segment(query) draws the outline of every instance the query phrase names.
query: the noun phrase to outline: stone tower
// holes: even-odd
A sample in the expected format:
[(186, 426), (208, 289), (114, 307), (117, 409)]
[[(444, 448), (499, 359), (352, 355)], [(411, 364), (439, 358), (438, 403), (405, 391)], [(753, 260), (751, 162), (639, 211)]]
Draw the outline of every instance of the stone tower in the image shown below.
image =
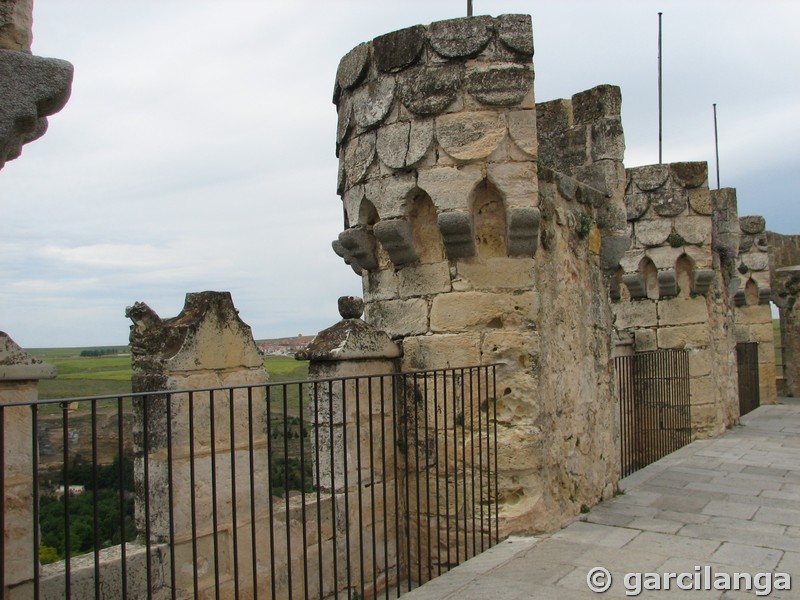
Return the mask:
[(499, 363), (497, 382), (501, 531), (549, 530), (613, 492), (619, 472), (610, 345), (612, 324), (605, 267), (616, 267), (627, 245), (623, 192), (625, 183), (619, 89), (606, 85), (538, 107), (534, 101), (533, 42), (530, 16), (466, 17), (392, 32), (355, 47), (340, 61), (333, 98), (338, 108), (337, 154), (340, 160), (338, 191), (344, 203), (345, 229), (332, 246), (363, 280), (366, 322), (387, 332), (403, 348), (402, 368), (411, 370)]

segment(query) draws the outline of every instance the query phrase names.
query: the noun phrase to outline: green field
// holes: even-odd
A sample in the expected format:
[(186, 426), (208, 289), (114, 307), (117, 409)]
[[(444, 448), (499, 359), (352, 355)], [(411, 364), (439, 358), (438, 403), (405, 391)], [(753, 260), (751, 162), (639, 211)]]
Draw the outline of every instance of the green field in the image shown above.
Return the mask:
[[(58, 376), (51, 380), (43, 380), (39, 382), (39, 399), (73, 398), (77, 397), (107, 395), (125, 395), (131, 393), (131, 360), (126, 347), (104, 347), (100, 350), (114, 351), (104, 356), (81, 356), (82, 352), (97, 348), (36, 348), (26, 350), (31, 354), (56, 367)], [(308, 374), (308, 362), (298, 361), (291, 357), (277, 356), (267, 356), (264, 361), (271, 382), (296, 381), (306, 379)]]

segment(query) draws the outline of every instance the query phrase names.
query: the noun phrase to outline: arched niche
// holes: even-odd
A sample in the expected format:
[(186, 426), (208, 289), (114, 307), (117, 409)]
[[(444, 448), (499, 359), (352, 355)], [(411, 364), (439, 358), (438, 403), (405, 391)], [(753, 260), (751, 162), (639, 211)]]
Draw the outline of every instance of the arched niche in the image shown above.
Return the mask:
[(646, 297), (653, 300), (657, 300), (660, 296), (658, 278), (658, 271), (652, 260), (648, 257), (644, 257), (639, 264), (638, 271), (645, 288)]
[(375, 259), (378, 265), (378, 269), (385, 269), (391, 267), (391, 261), (386, 251), (379, 240), (374, 235), (373, 230), (375, 225), (380, 222), (380, 217), (376, 208), (373, 203), (365, 198), (363, 198), (359, 206), (358, 215), (358, 227), (364, 230), (371, 236), (374, 241), (374, 245)]
[(412, 227), (414, 245), (420, 264), (433, 263), (443, 261), (445, 256), (443, 243), (437, 220), (437, 211), (430, 196), (422, 190), (417, 189), (413, 194), (409, 203), (408, 217)]
[(747, 280), (744, 289), (745, 305), (750, 306), (754, 306), (759, 304), (759, 293), (758, 284), (751, 278)]
[(498, 189), (488, 180), (484, 179), (476, 185), (472, 193), (470, 202), (473, 219), (474, 232), (477, 255), (483, 258), (501, 257), (507, 255), (506, 224), (506, 214), (504, 200)]
[(693, 280), (695, 264), (693, 260), (687, 254), (683, 254), (676, 260), (675, 267), (676, 277), (679, 293), (679, 297), (689, 297), (693, 290)]

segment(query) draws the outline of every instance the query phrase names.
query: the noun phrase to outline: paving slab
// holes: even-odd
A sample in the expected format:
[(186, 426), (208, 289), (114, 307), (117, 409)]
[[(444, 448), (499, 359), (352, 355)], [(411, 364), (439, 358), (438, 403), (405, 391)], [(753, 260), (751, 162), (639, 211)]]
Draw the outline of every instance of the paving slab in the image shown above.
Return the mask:
[[(677, 583), (707, 582), (701, 577), (739, 573), (774, 577), (775, 573), (788, 573), (794, 590), (772, 590), (769, 599), (800, 598), (800, 402), (781, 398), (778, 405), (762, 406), (741, 419), (743, 426), (733, 428), (716, 439), (695, 442), (620, 481), (621, 494), (597, 506), (554, 533), (532, 537), (512, 537), (483, 554), (403, 596), (409, 600), (525, 600), (686, 597), (719, 600), (756, 597), (757, 588), (725, 591), (709, 584), (697, 591), (681, 589)], [(588, 581), (600, 581), (605, 574), (597, 569), (606, 569), (613, 584), (604, 594), (589, 590)], [(645, 584), (655, 573), (670, 589), (650, 590)], [(637, 580), (642, 593), (633, 595)]]

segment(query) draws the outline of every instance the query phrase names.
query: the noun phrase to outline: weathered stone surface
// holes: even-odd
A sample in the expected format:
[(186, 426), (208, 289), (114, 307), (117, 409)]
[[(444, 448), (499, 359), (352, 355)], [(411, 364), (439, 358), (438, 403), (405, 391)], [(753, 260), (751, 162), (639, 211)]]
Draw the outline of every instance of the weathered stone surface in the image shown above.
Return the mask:
[(343, 142), (350, 132), (352, 115), (352, 104), (349, 94), (346, 98), (339, 102), (337, 109), (337, 158), (339, 155), (339, 145)]
[(656, 165), (651, 165), (628, 169), (633, 184), (641, 191), (652, 191), (661, 188), (666, 182), (669, 176), (669, 165), (660, 164)]
[(435, 206), (440, 213), (452, 210), (461, 210), (465, 209), (466, 200), (483, 178), (482, 167), (476, 163), (458, 168), (450, 166), (420, 170), (418, 174), (418, 186), (430, 196)]
[(342, 88), (346, 90), (351, 89), (360, 83), (367, 72), (369, 61), (370, 43), (362, 43), (355, 47), (342, 58), (337, 69), (336, 80), (337, 84)]
[(675, 231), (688, 244), (695, 244), (697, 245), (706, 244), (710, 245), (712, 240), (712, 222), (710, 217), (702, 216), (683, 216), (675, 218), (673, 222)]
[(351, 98), (356, 125), (364, 129), (370, 129), (380, 124), (385, 118), (393, 105), (395, 88), (395, 79), (389, 75), (370, 81), (369, 85), (361, 86), (353, 92)]
[(378, 265), (376, 256), (375, 239), (373, 235), (359, 228), (351, 228), (340, 233), (338, 241), (346, 254), (352, 257), (358, 267), (370, 271), (376, 269)]
[(428, 330), (428, 302), (420, 297), (402, 300), (391, 300), (371, 303), (368, 307), (366, 318), (369, 323), (375, 327), (386, 332), (392, 338), (402, 337), (425, 334)]
[(696, 268), (693, 273), (693, 277), (692, 292), (699, 295), (705, 295), (709, 289), (714, 280), (715, 271), (711, 269), (698, 269)]
[(538, 245), (539, 228), (541, 216), (538, 208), (532, 207), (528, 208), (508, 208), (507, 213), (507, 251), (510, 256), (534, 256)]
[(621, 121), (617, 118), (605, 118), (607, 119), (598, 120), (593, 123), (590, 128), (590, 133), (592, 158), (594, 161), (607, 160), (623, 161), (624, 157), (625, 145), (623, 131)]
[(550, 137), (567, 130), (572, 126), (572, 107), (570, 101), (563, 99), (552, 100), (552, 101), (536, 103), (537, 126), (541, 137)]
[(423, 26), (418, 25), (377, 37), (372, 41), (374, 59), (379, 70), (385, 72), (396, 72), (411, 66), (418, 60), (423, 48), (425, 40), (425, 30)]
[(631, 245), (631, 239), (626, 236), (602, 236), (600, 255), (601, 257), (601, 266), (604, 270), (608, 271), (616, 269), (620, 264), (622, 258)]
[(684, 325), (680, 326), (659, 328), (657, 335), (659, 348), (670, 348), (681, 349), (690, 346), (704, 346), (708, 344), (708, 330), (706, 325)]
[(634, 346), (636, 352), (643, 352), (654, 351), (658, 349), (655, 329), (636, 329), (634, 332)]
[(687, 209), (688, 205), (688, 194), (687, 190), (678, 189), (674, 189), (662, 194), (653, 194), (650, 198), (650, 204), (658, 215), (664, 217), (677, 216)]
[(344, 319), (335, 325), (320, 332), (315, 338), (297, 357), (315, 361), (343, 361), (388, 358), (398, 358), (401, 354), (400, 349), (388, 336), (385, 332), (378, 330), (359, 319)]
[(520, 103), (531, 90), (533, 86), (533, 72), (530, 68), (517, 65), (491, 65), (468, 71), (466, 78), (466, 88), (468, 92), (483, 104), (495, 106), (512, 106)]
[(344, 169), (346, 177), (346, 185), (348, 188), (364, 180), (370, 167), (374, 161), (376, 150), (376, 134), (373, 130), (366, 133), (350, 139), (347, 144), (344, 157)]
[(433, 140), (434, 126), (433, 119), (422, 119), (409, 122), (399, 122), (381, 127), (377, 133), (377, 152), (383, 163), (392, 168), (397, 169), (413, 166), (422, 159), (430, 147)]
[(626, 193), (624, 199), (627, 215), (627, 219), (630, 221), (635, 221), (642, 217), (647, 211), (649, 207), (649, 196), (644, 193)]
[(456, 100), (464, 72), (463, 65), (455, 64), (448, 64), (435, 66), (416, 66), (402, 72), (399, 82), (398, 96), (405, 107), (415, 114), (424, 115), (434, 115), (440, 113)]
[(432, 23), (428, 30), (429, 43), (434, 50), (443, 57), (452, 58), (463, 58), (475, 56), (484, 49), (492, 37), (493, 23), (492, 17), (481, 16), (475, 17), (454, 19)]
[(752, 249), (754, 241), (754, 235), (742, 234), (739, 240), (739, 253), (740, 255), (748, 252)]
[(492, 291), (520, 289), (527, 289), (533, 287), (535, 279), (535, 261), (530, 258), (520, 258), (499, 257), (487, 259), (483, 261), (458, 261), (457, 266), (457, 279), (453, 281), (454, 290), (459, 285), (457, 291), (480, 290)]
[(447, 262), (438, 262), (438, 263), (410, 265), (399, 270), (397, 274), (398, 278), (398, 297), (403, 298), (425, 296), (445, 293), (451, 291), (450, 272)]
[(672, 223), (670, 219), (656, 219), (658, 220), (638, 221), (634, 224), (634, 231), (637, 242), (646, 247), (659, 246), (665, 243), (672, 230)]
[(686, 252), (687, 248), (674, 248), (670, 246), (664, 246), (660, 247), (655, 247), (647, 249), (646, 254), (653, 262), (658, 270), (669, 269), (674, 269), (677, 260), (682, 254)]
[(769, 256), (767, 253), (759, 252), (750, 252), (740, 256), (741, 262), (744, 265), (751, 271), (764, 271), (769, 269)]
[(538, 201), (537, 172), (537, 164), (531, 160), (523, 162), (510, 162), (490, 163), (487, 167), (487, 175), (489, 180), (504, 197), (504, 203), (507, 209), (518, 208), (532, 208)]
[(444, 150), (450, 155), (460, 160), (473, 160), (487, 157), (495, 150), (506, 134), (506, 123), (502, 114), (489, 111), (445, 114), (436, 118), (435, 126), (436, 138)]
[(0, 331), (0, 381), (37, 381), (43, 379), (51, 379), (56, 377), (56, 368), (31, 355), (16, 344), (7, 333)]
[(480, 364), (480, 334), (476, 332), (465, 334), (441, 334), (407, 337), (403, 339), (403, 364), (405, 369), (430, 369), (469, 366)]
[(644, 279), (639, 273), (628, 273), (622, 276), (622, 281), (627, 288), (632, 299), (642, 299), (647, 297), (647, 291)]
[(338, 309), (340, 316), (344, 319), (357, 319), (362, 316), (364, 309), (364, 302), (362, 298), (355, 296), (343, 296), (338, 299)]
[(676, 298), (668, 300), (663, 300), (658, 303), (658, 326), (682, 325), (698, 323), (705, 323), (708, 319), (708, 312), (705, 298), (701, 297), (694, 298)]
[(619, 117), (621, 112), (621, 92), (619, 87), (610, 85), (602, 85), (579, 93), (572, 96), (572, 103), (575, 123), (590, 124), (608, 117)]
[(395, 267), (399, 267), (414, 262), (418, 259), (414, 246), (414, 239), (411, 225), (408, 221), (400, 219), (394, 219), (390, 220), (382, 220), (374, 226), (373, 231), (375, 236), (389, 255), (390, 259)]
[(512, 50), (521, 54), (528, 56), (532, 56), (534, 52), (531, 17), (528, 15), (522, 14), (518, 15), (515, 14), (511, 15), (502, 15), (497, 18), (497, 26), (498, 36), (502, 43)]
[(692, 209), (697, 213), (701, 215), (710, 216), (713, 212), (713, 204), (710, 190), (701, 188), (695, 188), (690, 190), (689, 191), (689, 203)]
[(23, 145), (38, 138), (45, 133), (47, 126), (45, 117), (61, 110), (70, 96), (73, 68), (71, 64), (62, 60), (33, 56), (24, 52), (9, 50), (0, 50), (0, 79), (3, 83), (0, 87), (0, 168), (9, 160), (19, 157)]
[(676, 184), (687, 189), (692, 188), (707, 187), (707, 180), (708, 172), (707, 163), (703, 162), (678, 162), (669, 164), (670, 172)]
[(615, 324), (618, 329), (626, 329), (644, 327), (651, 327), (657, 324), (657, 310), (656, 303), (648, 300), (644, 300), (633, 302), (622, 302), (614, 304), (613, 308), (616, 319)]
[(678, 288), (676, 275), (675, 271), (670, 269), (670, 270), (659, 271), (657, 275), (659, 290), (659, 294), (661, 298), (675, 296), (678, 294)]
[(451, 260), (473, 256), (476, 250), (473, 232), (472, 217), (469, 213), (461, 211), (451, 211), (438, 214), (437, 218), (445, 249), (447, 256)]
[[(364, 184), (364, 196), (374, 207), (381, 219), (388, 219), (408, 216), (408, 200), (415, 192), (417, 188), (414, 173), (403, 171), (388, 176), (371, 179)], [(360, 216), (358, 220), (363, 224), (369, 224)]]
[(0, 49), (5, 49), (26, 52), (30, 52), (32, 39), (32, 24), (33, 0), (0, 0)]
[(536, 158), (538, 146), (537, 133), (536, 110), (520, 110), (507, 113), (506, 116), (509, 136), (519, 148), (529, 155)]
[(757, 234), (762, 233), (765, 229), (765, 220), (763, 216), (743, 216), (739, 218), (739, 224), (742, 231), (747, 234)]

